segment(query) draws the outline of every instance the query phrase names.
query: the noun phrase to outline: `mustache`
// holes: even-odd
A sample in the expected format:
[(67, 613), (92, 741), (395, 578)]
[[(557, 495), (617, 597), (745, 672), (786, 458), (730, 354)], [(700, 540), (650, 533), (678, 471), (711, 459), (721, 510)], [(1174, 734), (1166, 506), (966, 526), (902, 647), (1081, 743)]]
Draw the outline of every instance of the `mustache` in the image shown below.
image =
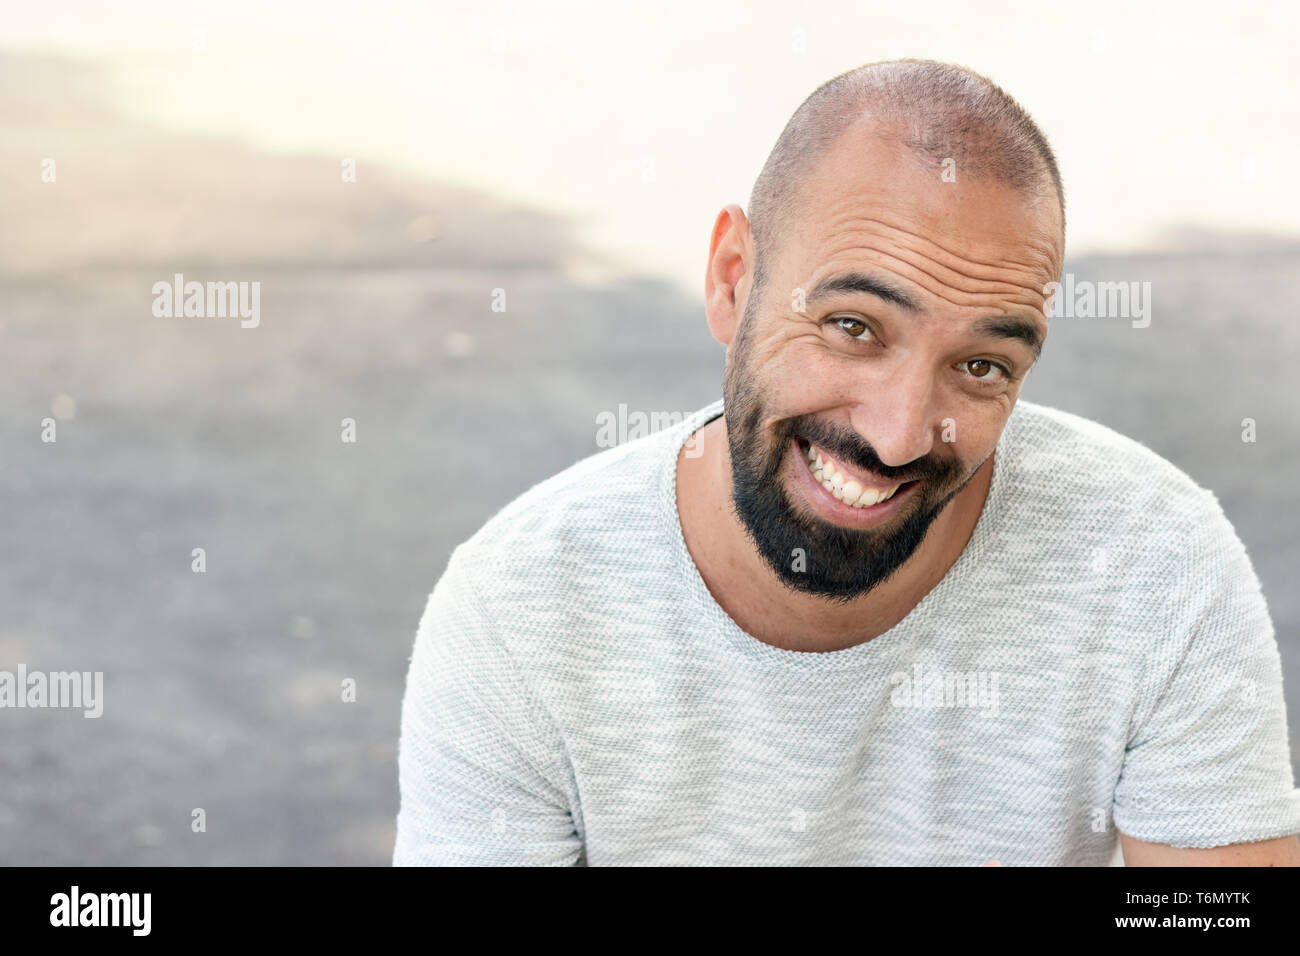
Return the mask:
[(854, 432), (842, 433), (829, 431), (813, 420), (793, 419), (788, 424), (785, 441), (797, 436), (818, 446), (840, 461), (871, 472), (888, 480), (900, 482), (917, 481), (938, 484), (953, 478), (960, 472), (960, 465), (953, 459), (943, 461), (928, 455), (901, 466), (889, 466), (883, 463), (870, 444)]

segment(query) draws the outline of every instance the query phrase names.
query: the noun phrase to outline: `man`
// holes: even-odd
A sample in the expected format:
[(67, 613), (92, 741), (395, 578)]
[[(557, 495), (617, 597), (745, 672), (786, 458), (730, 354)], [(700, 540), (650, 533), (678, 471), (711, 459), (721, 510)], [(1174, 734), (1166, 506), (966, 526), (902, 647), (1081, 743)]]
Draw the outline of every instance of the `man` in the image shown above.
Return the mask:
[(1063, 267), (1064, 207), (1057, 165), (1041, 132), (1005, 92), (962, 67), (912, 60), (869, 65), (825, 83), (792, 116), (754, 187), (749, 218), (735, 205), (721, 211), (712, 234), (705, 288), (710, 329), (728, 349), (723, 398), (676, 427), (589, 457), (520, 496), (454, 551), (420, 621), (404, 701), (395, 864), (779, 864), (1102, 865), (1120, 841), (1127, 864), (1300, 864), (1300, 794), (1292, 782), (1277, 643), (1252, 564), (1214, 496), (1150, 450), (1093, 422), (1016, 399), (1048, 332), (1044, 291)]

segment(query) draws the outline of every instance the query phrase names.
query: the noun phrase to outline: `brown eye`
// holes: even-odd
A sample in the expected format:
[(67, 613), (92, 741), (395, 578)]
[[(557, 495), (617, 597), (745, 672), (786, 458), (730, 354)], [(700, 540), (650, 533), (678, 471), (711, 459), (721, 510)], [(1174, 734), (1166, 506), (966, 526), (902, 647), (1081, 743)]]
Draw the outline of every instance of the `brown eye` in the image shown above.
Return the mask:
[(990, 384), (998, 384), (1009, 377), (1007, 370), (994, 361), (978, 359), (960, 363), (965, 367), (972, 378)]
[(840, 316), (834, 320), (842, 330), (851, 337), (857, 339), (864, 338), (863, 333), (870, 331), (868, 325), (861, 320), (851, 316)]

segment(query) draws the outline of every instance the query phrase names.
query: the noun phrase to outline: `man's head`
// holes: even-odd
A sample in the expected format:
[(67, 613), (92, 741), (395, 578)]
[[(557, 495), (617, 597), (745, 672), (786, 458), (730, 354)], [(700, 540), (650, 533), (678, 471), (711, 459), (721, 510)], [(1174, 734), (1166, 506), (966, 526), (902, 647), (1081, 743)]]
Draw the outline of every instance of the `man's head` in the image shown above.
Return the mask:
[[(991, 455), (1047, 330), (1043, 287), (1059, 275), (1063, 257), (1064, 210), (1057, 165), (1041, 132), (1008, 95), (985, 79), (962, 68), (928, 61), (899, 61), (862, 67), (819, 87), (792, 117), (754, 186), (749, 219), (734, 205), (723, 211), (714, 230), (706, 286), (710, 327), (728, 349), (724, 397), (736, 510), (766, 561), (790, 587), (844, 602), (868, 592), (912, 556), (936, 517)], [(841, 501), (871, 487), (885, 491), (902, 481), (904, 486), (879, 505), (855, 508)], [(804, 452), (832, 460), (829, 495), (817, 483)]]

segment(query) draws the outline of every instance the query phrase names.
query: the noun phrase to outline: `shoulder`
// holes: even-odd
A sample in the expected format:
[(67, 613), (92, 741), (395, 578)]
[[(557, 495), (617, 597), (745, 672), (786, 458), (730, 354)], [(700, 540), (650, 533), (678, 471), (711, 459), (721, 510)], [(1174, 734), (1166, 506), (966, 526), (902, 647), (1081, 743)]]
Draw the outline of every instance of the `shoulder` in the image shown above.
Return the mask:
[(673, 495), (677, 452), (708, 409), (687, 415), (665, 429), (592, 454), (529, 488), (498, 510), (473, 535), (455, 548), (438, 587), (451, 595), (447, 603), (465, 607), (471, 621), (465, 641), (494, 641), (545, 697), (547, 687), (570, 687), (575, 675), (590, 672), (591, 663), (625, 651), (616, 638), (651, 626), (646, 620), (662, 620), (662, 609), (677, 584), (674, 573), (673, 524), (677, 519)]
[(485, 609), (510, 613), (574, 599), (582, 589), (608, 587), (609, 580), (627, 573), (649, 574), (656, 554), (665, 553), (676, 514), (672, 496), (677, 452), (691, 432), (720, 409), (720, 401), (682, 416), (659, 430), (594, 453), (529, 488), (502, 507), (452, 553), (464, 579), (473, 579)]
[(1150, 563), (1168, 564), (1198, 545), (1211, 550), (1239, 547), (1239, 542), (1216, 496), (1176, 465), (1142, 443), (1100, 423), (1063, 410), (1022, 400), (1017, 403), (999, 444), (997, 459), (1006, 470), (1004, 485), (1008, 509), (1026, 519), (1021, 530), (1037, 525), (1058, 532), (1043, 537), (1059, 547), (1073, 535), (1121, 555), (1125, 551)]
[(1152, 485), (1181, 496), (1199, 497), (1208, 493), (1189, 476), (1167, 459), (1140, 442), (1101, 423), (1064, 410), (1022, 400), (1018, 402), (1007, 428), (1014, 429), (1015, 448), (1026, 467), (1040, 471), (1059, 470), (1059, 475), (1071, 483), (1086, 486), (1092, 482), (1121, 481), (1128, 485)]
[(661, 432), (597, 452), (536, 483), (499, 509), (460, 547), (482, 560), (504, 567), (523, 567), (543, 554), (559, 555), (572, 548), (586, 549), (635, 529), (653, 518), (657, 504), (655, 480), (669, 453), (669, 434)]

